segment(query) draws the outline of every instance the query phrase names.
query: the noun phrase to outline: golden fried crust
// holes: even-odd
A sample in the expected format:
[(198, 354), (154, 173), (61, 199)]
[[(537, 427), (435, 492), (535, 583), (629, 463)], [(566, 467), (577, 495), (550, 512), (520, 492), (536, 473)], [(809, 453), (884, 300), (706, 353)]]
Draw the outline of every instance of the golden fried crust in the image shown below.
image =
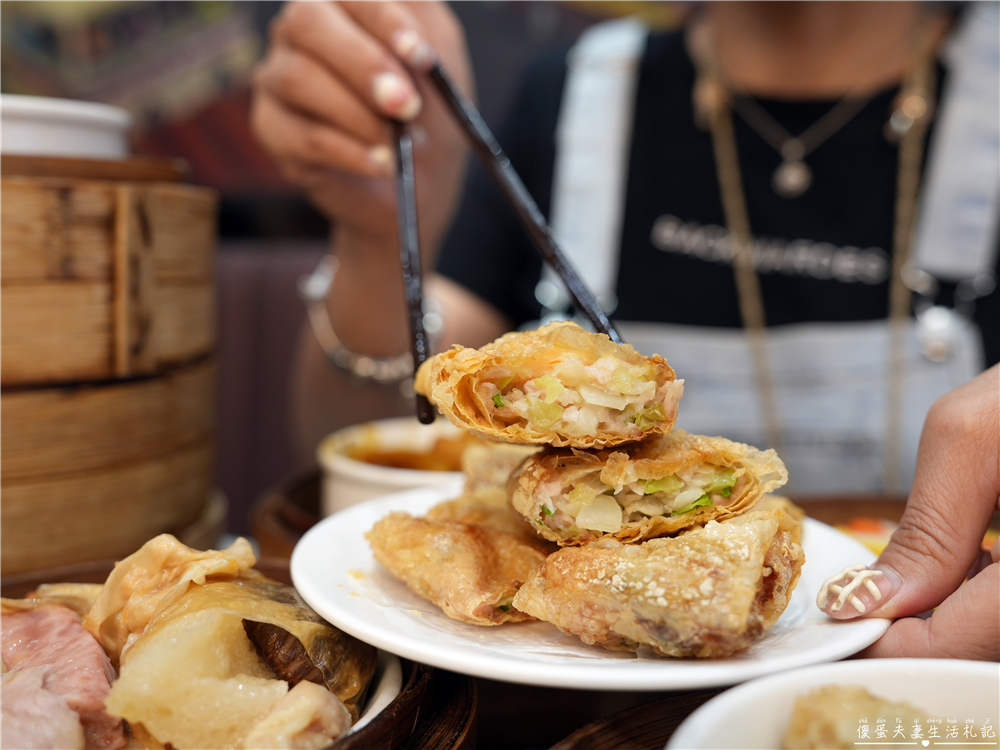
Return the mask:
[(755, 510), (767, 510), (778, 509), (782, 510), (790, 516), (795, 522), (793, 533), (793, 539), (797, 544), (802, 544), (802, 525), (806, 516), (805, 510), (791, 501), (787, 496), (768, 493), (762, 496), (758, 502), (753, 506)]
[(507, 494), (502, 488), (492, 487), (484, 487), (472, 492), (467, 491), (457, 498), (440, 503), (429, 510), (424, 518), (434, 521), (450, 521), (465, 524), (469, 524), (510, 534), (546, 553), (554, 551), (556, 546), (538, 535), (526, 519), (511, 507)]
[[(765, 575), (762, 581), (762, 588), (759, 598), (764, 626), (765, 630), (775, 623), (787, 607), (792, 593), (797, 584), (805, 557), (801, 546), (802, 530), (801, 520), (804, 516), (798, 517), (781, 508), (763, 509), (757, 512), (775, 514), (778, 522), (778, 530), (765, 555), (764, 564)], [(795, 510), (799, 509), (790, 503)]]
[(555, 552), (514, 597), (514, 606), (590, 643), (614, 650), (635, 650), (645, 644), (661, 655), (677, 657), (723, 657), (745, 649), (758, 640), (786, 606), (804, 560), (802, 549), (790, 539), (794, 520), (779, 510), (764, 512), (753, 511), (723, 522), (714, 522), (676, 537), (624, 545), (613, 539), (605, 539), (579, 547), (567, 547)]
[(475, 492), (489, 488), (505, 489), (510, 476), (526, 458), (541, 449), (537, 446), (526, 446), (482, 440), (470, 440), (462, 454), (461, 466), (466, 479), (465, 492)]
[[(674, 534), (684, 529), (734, 517), (754, 506), (764, 493), (781, 486), (787, 481), (787, 471), (774, 450), (761, 451), (753, 447), (722, 438), (694, 435), (676, 429), (665, 435), (654, 435), (642, 441), (599, 451), (586, 452), (569, 449), (548, 449), (526, 459), (511, 479), (511, 503), (543, 536), (562, 545), (577, 545), (608, 537), (631, 543)], [(678, 473), (705, 464), (736, 471), (737, 483), (724, 503), (700, 506), (683, 514), (644, 516), (636, 520), (624, 520), (621, 530), (611, 533), (578, 528), (571, 517), (553, 510), (552, 493), (568, 494), (576, 484), (586, 477), (596, 478), (619, 491), (628, 484)]]
[(524, 420), (508, 423), (498, 418), (478, 386), (490, 371), (500, 367), (517, 372), (531, 372), (533, 377), (548, 370), (552, 363), (567, 355), (577, 356), (588, 365), (605, 356), (613, 356), (621, 362), (633, 365), (648, 364), (653, 367), (658, 388), (677, 379), (675, 373), (662, 356), (645, 357), (627, 344), (615, 344), (607, 335), (590, 333), (571, 322), (557, 322), (526, 332), (512, 332), (477, 350), (456, 346), (425, 361), (416, 374), (414, 390), (430, 399), (446, 417), (459, 427), (469, 430), (484, 438), (527, 445), (548, 445), (590, 448), (610, 446), (641, 438), (645, 434), (668, 432), (676, 422), (676, 401), (667, 405), (667, 412), (662, 419), (642, 430), (633, 427), (631, 434), (610, 434), (606, 432), (582, 436), (570, 436), (557, 431), (536, 429)]
[(511, 608), (511, 599), (522, 584), (545, 559), (545, 554), (511, 534), (470, 524), (413, 517), (405, 513), (395, 512), (380, 520), (366, 535), (376, 559), (414, 592), (439, 606), (449, 617), (476, 625), (497, 625), (504, 622), (529, 620), (530, 616)]

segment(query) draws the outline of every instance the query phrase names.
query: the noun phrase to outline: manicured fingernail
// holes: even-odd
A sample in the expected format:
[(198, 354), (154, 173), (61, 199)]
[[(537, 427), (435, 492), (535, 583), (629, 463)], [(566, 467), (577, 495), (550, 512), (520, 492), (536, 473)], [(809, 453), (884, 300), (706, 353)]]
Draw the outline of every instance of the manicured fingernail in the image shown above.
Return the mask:
[(420, 68), (426, 65), (432, 58), (431, 47), (421, 40), (418, 34), (412, 30), (407, 30), (398, 33), (393, 41), (393, 49), (397, 56), (412, 67)]
[(390, 175), (393, 170), (393, 154), (390, 148), (384, 145), (380, 145), (372, 148), (369, 152), (369, 159), (375, 165), (379, 172), (385, 175)]
[(421, 98), (406, 81), (396, 74), (389, 72), (385, 72), (376, 76), (373, 85), (373, 94), (376, 102), (389, 114), (403, 120), (413, 119), (420, 110), (421, 104)]
[(888, 599), (893, 589), (892, 583), (882, 571), (869, 568), (862, 564), (847, 567), (824, 582), (817, 596), (817, 606), (831, 617), (838, 619), (851, 619), (871, 611)]

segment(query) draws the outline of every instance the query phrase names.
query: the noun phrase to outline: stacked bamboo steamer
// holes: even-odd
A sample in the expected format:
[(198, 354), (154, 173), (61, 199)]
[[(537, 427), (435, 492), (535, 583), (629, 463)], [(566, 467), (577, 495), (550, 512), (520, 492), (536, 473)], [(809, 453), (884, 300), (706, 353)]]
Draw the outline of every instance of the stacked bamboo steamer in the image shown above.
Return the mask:
[(0, 492), (0, 566), (4, 575), (90, 560), (123, 557), (160, 532), (191, 535), (220, 526), (219, 502), (212, 500), (215, 366), (212, 354), (215, 343), (213, 287), (216, 199), (213, 191), (180, 183), (177, 168), (159, 161), (78, 159), (4, 155), (0, 164), (0, 334), (3, 338), (0, 365)]

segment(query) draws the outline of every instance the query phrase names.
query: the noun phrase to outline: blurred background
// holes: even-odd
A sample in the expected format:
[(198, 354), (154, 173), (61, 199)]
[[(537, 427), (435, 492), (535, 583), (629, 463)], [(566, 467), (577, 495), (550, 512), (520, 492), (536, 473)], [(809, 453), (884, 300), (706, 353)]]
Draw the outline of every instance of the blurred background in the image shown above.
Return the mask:
[[(248, 508), (263, 491), (300, 470), (312, 459), (294, 451), (289, 430), (289, 375), (304, 311), (296, 292), (296, 278), (312, 269), (325, 250), (329, 225), (281, 175), (255, 141), (248, 126), (251, 74), (265, 47), (268, 25), (281, 6), (279, 2), (250, 2), (159, 0), (144, 2), (94, 0), (39, 2), (8, 0), (1, 2), (0, 90), (4, 93), (58, 97), (107, 103), (125, 108), (134, 116), (132, 154), (185, 160), (190, 182), (215, 189), (219, 195), (218, 241), (215, 259), (218, 364), (216, 482), (229, 501), (227, 531), (248, 534)], [(539, 51), (570, 43), (585, 27), (613, 15), (640, 14), (653, 27), (666, 28), (679, 24), (683, 3), (611, 2), (468, 2), (452, 3), (467, 33), (482, 114), (496, 129), (526, 63)], [(345, 405), (342, 420), (329, 426), (331, 431), (350, 423), (388, 415), (399, 409), (396, 398), (383, 404)]]

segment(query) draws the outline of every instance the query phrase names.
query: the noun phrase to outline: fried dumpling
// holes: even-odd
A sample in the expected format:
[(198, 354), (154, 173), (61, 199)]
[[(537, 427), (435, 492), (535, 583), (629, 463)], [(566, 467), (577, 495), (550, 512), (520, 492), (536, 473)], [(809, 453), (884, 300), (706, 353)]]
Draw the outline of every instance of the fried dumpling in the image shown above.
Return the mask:
[(676, 657), (722, 657), (741, 651), (760, 639), (786, 608), (804, 561), (803, 549), (792, 540), (795, 520), (781, 510), (753, 511), (722, 522), (714, 522), (672, 538), (653, 539), (640, 544), (624, 544), (609, 538), (577, 547), (566, 547), (551, 555), (537, 573), (522, 586), (514, 598), (515, 607), (582, 639), (586, 643), (614, 650), (634, 651), (646, 645), (660, 655)]
[(513, 507), (527, 518), (542, 536), (563, 545), (581, 544), (609, 536), (628, 543), (676, 533), (682, 529), (737, 515), (751, 507), (763, 494), (787, 482), (786, 468), (773, 450), (763, 451), (718, 437), (696, 436), (677, 429), (665, 435), (654, 435), (641, 442), (590, 452), (568, 449), (548, 449), (525, 460), (511, 480)]
[(540, 446), (527, 446), (476, 439), (469, 442), (462, 454), (461, 468), (465, 478), (465, 493), (478, 493), (484, 490), (497, 490), (505, 495), (508, 480), (524, 459), (540, 450)]
[(406, 513), (394, 512), (379, 521), (366, 535), (377, 561), (414, 592), (437, 605), (451, 618), (472, 624), (490, 626), (509, 621), (521, 621), (533, 618), (512, 608), (510, 603), (518, 589), (545, 559), (545, 553), (513, 534), (473, 524), (413, 517)]
[(500, 488), (491, 486), (481, 486), (478, 490), (465, 492), (457, 498), (441, 502), (430, 509), (424, 518), (433, 521), (447, 521), (473, 525), (510, 534), (546, 553), (554, 551), (555, 545), (540, 536), (524, 517), (512, 508), (506, 492)]
[(479, 350), (457, 347), (428, 359), (418, 370), (415, 386), (418, 393), (425, 395), (455, 424), (490, 439), (523, 444), (546, 444), (581, 448), (604, 447), (637, 440), (647, 435), (667, 432), (673, 427), (684, 386), (662, 356), (645, 357), (627, 345), (617, 345), (605, 335), (589, 333), (572, 322), (558, 322), (531, 331), (510, 333)]
[(787, 497), (780, 495), (768, 493), (762, 496), (753, 507), (754, 510), (767, 510), (778, 509), (782, 510), (792, 517), (796, 522), (793, 538), (796, 543), (802, 544), (802, 527), (804, 523), (806, 515), (804, 508), (795, 504)]

